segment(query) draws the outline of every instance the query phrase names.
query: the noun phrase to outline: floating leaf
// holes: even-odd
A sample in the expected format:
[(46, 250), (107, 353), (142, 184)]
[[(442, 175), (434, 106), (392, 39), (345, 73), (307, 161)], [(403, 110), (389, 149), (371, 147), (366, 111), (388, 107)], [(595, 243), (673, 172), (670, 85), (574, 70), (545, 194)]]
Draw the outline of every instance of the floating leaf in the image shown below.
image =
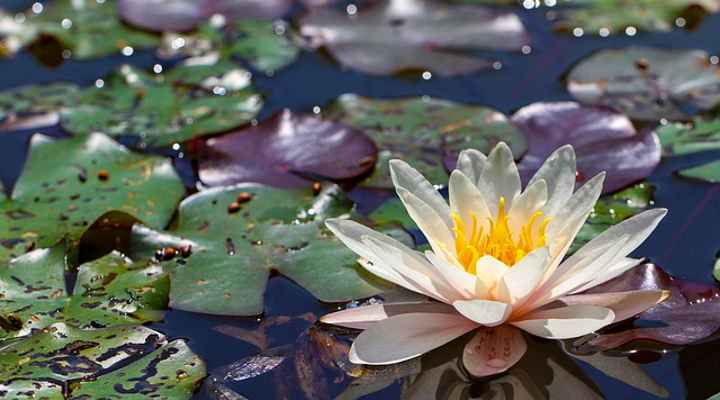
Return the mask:
[(561, 14), (561, 19), (555, 26), (561, 29), (570, 30), (576, 27), (581, 27), (588, 34), (597, 34), (602, 28), (607, 29), (609, 33), (624, 33), (627, 27), (631, 27), (651, 31), (670, 31), (674, 26), (685, 27), (689, 24), (688, 18), (692, 13), (691, 7), (699, 7), (706, 12), (715, 12), (720, 11), (720, 4), (715, 0), (667, 0), (663, 1), (651, 0), (564, 0), (569, 3), (580, 6), (563, 10)]
[(27, 248), (52, 246), (64, 238), (76, 242), (90, 226), (103, 215), (119, 212), (140, 220), (152, 227), (159, 228), (166, 226), (184, 192), (184, 187), (169, 161), (159, 157), (135, 154), (102, 134), (91, 134), (84, 137), (59, 140), (53, 140), (43, 135), (33, 136), (28, 160), (10, 198), (2, 198), (0, 205), (0, 263), (25, 252)]
[(44, 85), (30, 85), (4, 91), (0, 92), (0, 120), (15, 117), (23, 117), (31, 115), (41, 114), (54, 113), (65, 107), (76, 105), (80, 91), (76, 85), (68, 83), (56, 83)]
[(488, 153), (497, 142), (504, 141), (510, 145), (516, 157), (520, 157), (525, 152), (527, 144), (524, 135), (509, 123), (504, 115), (489, 108), (463, 105), (448, 101), (424, 97), (395, 100), (375, 100), (352, 95), (342, 95), (328, 111), (328, 116), (361, 130), (373, 140), (379, 149), (379, 155), (375, 170), (369, 179), (363, 182), (363, 186), (383, 188), (392, 188), (388, 167), (388, 161), (393, 158), (403, 159), (421, 172), (434, 184), (447, 184), (448, 177), (443, 165), (444, 157), (449, 154), (456, 154), (467, 148), (474, 148)]
[(377, 208), (371, 212), (368, 216), (375, 224), (381, 225), (394, 222), (399, 223), (406, 229), (418, 229), (415, 223), (408, 214), (406, 208), (398, 197), (393, 197), (384, 202)]
[(701, 50), (675, 49), (659, 49), (643, 47), (628, 47), (630, 48), (602, 50), (585, 59), (572, 69), (568, 78), (568, 89), (580, 101), (587, 104), (604, 105), (614, 107), (634, 119), (654, 121), (664, 118), (670, 120), (685, 119), (699, 110), (707, 110), (720, 103), (720, 67), (710, 62), (708, 54)]
[(188, 0), (117, 0), (120, 17), (131, 24), (146, 29), (159, 32), (166, 31), (185, 31), (193, 29), (214, 15), (218, 15), (228, 21), (233, 21), (237, 19), (270, 19), (280, 17), (287, 13), (292, 5), (292, 0), (208, 0), (204, 1)]
[(182, 65), (168, 72), (168, 77), (156, 76), (126, 65), (109, 77), (102, 88), (90, 88), (83, 95), (78, 106), (67, 110), (62, 116), (62, 126), (71, 133), (80, 135), (99, 131), (111, 136), (130, 135), (139, 136), (143, 143), (158, 146), (184, 141), (195, 137), (224, 131), (248, 123), (257, 113), (262, 105), (261, 99), (250, 86), (250, 73), (233, 65), (224, 64), (220, 65)]
[(712, 183), (720, 183), (720, 160), (717, 160), (694, 167), (685, 169), (678, 171), (678, 175), (688, 178), (696, 179)]
[(279, 187), (309, 187), (314, 179), (324, 179), (336, 181), (347, 180), (367, 174), (375, 165), (377, 149), (370, 139), (361, 132), (341, 123), (326, 121), (311, 115), (296, 115), (287, 109), (261, 124), (208, 140), (202, 150), (199, 171), (200, 180), (206, 185), (217, 186), (246, 182), (257, 182)]
[(20, 23), (9, 32), (4, 32), (0, 28), (0, 34), (5, 33), (5, 47), (16, 51), (22, 46), (45, 37), (52, 37), (59, 41), (64, 47), (70, 50), (73, 57), (80, 59), (100, 57), (119, 52), (124, 48), (139, 49), (154, 47), (159, 43), (159, 38), (155, 35), (139, 30), (131, 29), (121, 22), (118, 17), (115, 2), (111, 1), (81, 0), (57, 0), (43, 5), (42, 12), (38, 13), (28, 11), (24, 13), (24, 22)]
[(713, 285), (689, 282), (672, 276), (654, 264), (645, 263), (606, 283), (584, 293), (599, 293), (644, 290), (668, 290), (672, 293), (669, 298), (637, 316), (640, 320), (656, 322), (659, 326), (653, 327), (637, 327), (614, 333), (602, 333), (583, 343), (582, 347), (606, 349), (617, 347), (633, 340), (646, 339), (672, 344), (682, 345), (692, 343), (707, 338), (720, 328), (720, 290)]
[(12, 260), (6, 268), (0, 270), (0, 337), (23, 336), (57, 322), (64, 322), (80, 328), (96, 328), (119, 324), (139, 323), (161, 320), (168, 301), (169, 281), (167, 275), (160, 266), (146, 263), (135, 264), (118, 253), (113, 252), (99, 259), (79, 266), (72, 296), (66, 291), (65, 278), (65, 250), (63, 245), (50, 249), (39, 249)]
[(343, 66), (372, 74), (386, 75), (410, 69), (427, 69), (439, 75), (450, 76), (472, 72), (490, 67), (493, 61), (461, 52), (475, 50), (519, 50), (530, 41), (520, 19), (514, 14), (494, 9), (475, 6), (449, 5), (433, 0), (389, 0), (352, 15), (329, 8), (315, 9), (299, 21), (301, 33), (313, 47), (326, 47)]
[(170, 299), (173, 308), (196, 312), (227, 315), (257, 315), (263, 312), (263, 294), (271, 271), (277, 271), (305, 288), (321, 301), (338, 302), (370, 296), (379, 292), (379, 285), (356, 262), (356, 256), (336, 239), (324, 226), (324, 219), (347, 213), (351, 207), (336, 187), (330, 187), (315, 195), (311, 189), (295, 190), (283, 190), (252, 184), (243, 184), (238, 186), (214, 188), (194, 195), (181, 202), (178, 219), (170, 232), (160, 232), (141, 226), (134, 226), (131, 253), (139, 257), (150, 257), (159, 249), (170, 247), (187, 250), (187, 257), (178, 257), (167, 263), (172, 275)]
[(566, 144), (572, 144), (577, 156), (578, 185), (603, 171), (607, 172), (604, 188), (605, 193), (613, 192), (650, 175), (660, 161), (661, 149), (657, 136), (651, 132), (636, 132), (631, 121), (625, 116), (604, 107), (584, 106), (571, 102), (558, 102), (556, 103), (536, 103), (525, 107), (516, 112), (511, 119), (513, 123), (525, 132), (528, 142), (528, 151), (518, 166), (524, 181), (527, 182), (552, 152), (559, 147)]
[(720, 149), (720, 120), (709, 120), (695, 119), (692, 124), (678, 123), (663, 125), (657, 129), (657, 133), (665, 153), (672, 155), (682, 155), (705, 151)]

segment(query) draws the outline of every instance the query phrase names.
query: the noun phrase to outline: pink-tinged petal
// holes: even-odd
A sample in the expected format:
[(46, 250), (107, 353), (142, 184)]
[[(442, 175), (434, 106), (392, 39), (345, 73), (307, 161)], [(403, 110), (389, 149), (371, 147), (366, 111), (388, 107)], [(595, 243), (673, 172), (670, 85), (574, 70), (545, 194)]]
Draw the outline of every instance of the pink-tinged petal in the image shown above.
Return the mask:
[(533, 251), (524, 257), (507, 272), (503, 275), (498, 284), (497, 293), (497, 300), (511, 304), (515, 307), (521, 305), (533, 292), (540, 284), (550, 260), (547, 247), (543, 247)]
[(576, 293), (580, 293), (613, 279), (623, 274), (629, 270), (641, 264), (643, 260), (626, 257), (609, 266), (591, 281), (579, 288), (573, 291), (572, 294)]
[(355, 340), (351, 348), (349, 356), (350, 361), (357, 364), (384, 365), (398, 363), (422, 355), (451, 341), (478, 327), (475, 323), (458, 314), (418, 313), (411, 313), (398, 315), (376, 323), (361, 333)]
[(567, 339), (582, 336), (596, 331), (612, 323), (615, 317), (614, 313), (610, 308), (586, 305), (574, 305), (552, 309), (538, 310), (524, 315), (521, 320), (512, 321), (511, 324), (533, 335), (550, 339)]
[(613, 322), (619, 322), (637, 315), (647, 310), (670, 297), (671, 292), (667, 290), (646, 290), (642, 291), (633, 291), (609, 293), (583, 294), (568, 296), (559, 299), (558, 302), (569, 306), (582, 304), (599, 306), (612, 309), (615, 314), (615, 318)]
[(487, 327), (494, 327), (500, 325), (505, 322), (511, 313), (512, 307), (508, 304), (500, 302), (488, 300), (458, 300), (453, 303), (453, 307), (461, 314), (467, 318)]
[(355, 329), (367, 329), (375, 323), (397, 315), (412, 313), (434, 313), (455, 314), (457, 313), (454, 308), (446, 304), (438, 302), (409, 302), (407, 303), (394, 303), (376, 304), (343, 310), (328, 314), (320, 318), (321, 323), (330, 324)]
[(504, 372), (517, 363), (523, 356), (527, 349), (527, 344), (521, 331), (509, 326), (504, 325), (492, 328), (481, 328), (477, 333), (466, 345), (463, 352), (463, 363), (467, 371), (473, 376), (480, 377), (493, 375)]

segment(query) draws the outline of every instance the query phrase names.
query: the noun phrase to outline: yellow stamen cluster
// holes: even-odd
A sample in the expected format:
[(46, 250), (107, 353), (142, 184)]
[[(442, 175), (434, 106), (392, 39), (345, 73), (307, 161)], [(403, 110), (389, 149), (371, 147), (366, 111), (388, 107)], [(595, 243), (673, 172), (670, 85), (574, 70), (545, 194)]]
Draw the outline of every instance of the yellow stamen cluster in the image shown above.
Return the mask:
[[(508, 216), (506, 212), (506, 198), (500, 197), (498, 208), (498, 213), (495, 219), (489, 218), (489, 228), (487, 233), (481, 225), (476, 215), (471, 213), (472, 224), (469, 231), (459, 214), (453, 213), (452, 217), (454, 222), (455, 243), (458, 259), (467, 272), (476, 274), (476, 261), (483, 256), (490, 255), (509, 266), (514, 265), (530, 252), (545, 245), (546, 240), (545, 233), (550, 218), (541, 219), (544, 214), (540, 211), (535, 212), (521, 228), (515, 238), (510, 230)], [(542, 219), (542, 220), (538, 227), (534, 226)]]

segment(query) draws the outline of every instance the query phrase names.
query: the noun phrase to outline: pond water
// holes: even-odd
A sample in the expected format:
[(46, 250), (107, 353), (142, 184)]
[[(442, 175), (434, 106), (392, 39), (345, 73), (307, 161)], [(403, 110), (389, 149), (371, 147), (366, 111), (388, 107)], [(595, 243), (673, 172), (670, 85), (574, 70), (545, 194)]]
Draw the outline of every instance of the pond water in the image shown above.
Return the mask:
[[(494, 108), (508, 114), (532, 102), (572, 100), (562, 80), (564, 74), (580, 60), (599, 49), (644, 45), (666, 48), (693, 48), (705, 50), (712, 54), (719, 50), (720, 15), (708, 15), (696, 30), (664, 33), (640, 33), (635, 36), (587, 37), (578, 38), (554, 33), (545, 21), (543, 10), (525, 10), (515, 9), (532, 36), (532, 51), (530, 55), (493, 54), (503, 61), (501, 70), (475, 73), (458, 77), (422, 79), (372, 76), (344, 69), (319, 53), (302, 52), (297, 61), (271, 77), (257, 76), (255, 84), (266, 96), (265, 105), (257, 119), (261, 121), (285, 108), (300, 112), (309, 112), (316, 106), (323, 107), (341, 94), (352, 93), (373, 98), (390, 98), (425, 95)], [(665, 158), (648, 180), (656, 187), (655, 206), (667, 208), (671, 211), (656, 231), (632, 256), (648, 258), (675, 276), (694, 281), (713, 283), (712, 269), (720, 243), (715, 233), (720, 219), (720, 186), (679, 178), (673, 171), (720, 158), (720, 152), (705, 152), (686, 156)], [(221, 333), (217, 326), (240, 328), (251, 331), (259, 328), (262, 319), (212, 316), (172, 310), (167, 313), (164, 321), (149, 325), (171, 337), (187, 338), (191, 349), (205, 360), (210, 371), (259, 352), (256, 346)], [(0, 90), (22, 85), (67, 81), (89, 86), (125, 62), (145, 69), (166, 62), (155, 57), (153, 51), (137, 51), (130, 57), (115, 55), (88, 61), (66, 60), (54, 68), (43, 65), (30, 53), (24, 51), (11, 59), (0, 59)], [(717, 356), (720, 342), (692, 345), (642, 364), (642, 368), (669, 390), (670, 399), (702, 399), (720, 392), (720, 381), (716, 377), (720, 362)], [(272, 277), (266, 294), (264, 319), (279, 316), (302, 316), (308, 313), (318, 316), (336, 309), (335, 305), (321, 304), (304, 289), (284, 277)], [(0, 135), (0, 174), (6, 188), (11, 188), (23, 166), (29, 139), (34, 130)], [(584, 363), (579, 363), (581, 368), (599, 387), (605, 397), (615, 399), (650, 399), (656, 397), (607, 376)], [(292, 344), (309, 324), (300, 320), (267, 329), (268, 347)], [(243, 386), (242, 394), (251, 399), (269, 397), (268, 381), (259, 380), (252, 385)], [(393, 399), (400, 394), (400, 385), (396, 384), (366, 397), (374, 399)], [(2, 6), (11, 10), (25, 10), (32, 2), (16, 0), (4, 0)], [(194, 177), (187, 163), (178, 164), (189, 189), (194, 187)], [(215, 399), (208, 391), (202, 390), (195, 395), (195, 399)], [(64, 135), (60, 127), (43, 131), (56, 136)], [(179, 152), (167, 149), (160, 152), (177, 157)], [(299, 393), (289, 393), (288, 398), (295, 398)]]

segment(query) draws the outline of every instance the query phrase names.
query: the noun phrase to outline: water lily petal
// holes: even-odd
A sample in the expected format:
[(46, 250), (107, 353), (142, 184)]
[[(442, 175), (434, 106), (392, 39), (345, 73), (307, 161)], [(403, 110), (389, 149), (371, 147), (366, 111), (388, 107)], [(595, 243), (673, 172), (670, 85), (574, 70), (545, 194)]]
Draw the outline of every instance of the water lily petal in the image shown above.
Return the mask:
[(506, 321), (512, 310), (512, 306), (506, 303), (488, 300), (460, 300), (453, 302), (453, 307), (461, 314), (467, 318), (488, 327), (494, 327), (500, 325)]
[(510, 269), (510, 267), (490, 255), (487, 255), (480, 258), (476, 263), (476, 274), (479, 280), (491, 291), (495, 290), (500, 280)]
[(461, 171), (456, 169), (451, 174), (449, 182), (449, 199), (451, 211), (458, 214), (461, 218), (466, 227), (471, 227), (473, 223), (472, 213), (474, 214), (477, 221), (482, 226), (487, 226), (487, 221), (491, 216), (490, 211), (483, 195), (472, 180)]
[(456, 168), (462, 172), (466, 176), (475, 184), (476, 184), (481, 175), (483, 170), (487, 167), (487, 156), (481, 152), (475, 149), (468, 149), (461, 151), (458, 157)]
[[(427, 239), (434, 252), (437, 254), (447, 255), (450, 259), (454, 259), (454, 237), (450, 227), (445, 223), (445, 218), (439, 215), (436, 210), (409, 191), (402, 188), (397, 188), (397, 193), (405, 206), (409, 215), (415, 222)], [(449, 206), (446, 217), (450, 218)]]
[(509, 213), (509, 226), (512, 232), (519, 232), (523, 225), (527, 223), (535, 212), (541, 210), (545, 206), (548, 199), (548, 186), (545, 180), (540, 179), (534, 182), (527, 187), (517, 198), (513, 203)]
[(605, 269), (591, 281), (579, 288), (573, 291), (572, 293), (580, 293), (613, 279), (621, 275), (631, 269), (641, 264), (643, 260), (625, 257), (619, 261), (613, 263)]
[(515, 307), (520, 306), (533, 292), (541, 282), (549, 262), (549, 255), (547, 247), (543, 247), (535, 250), (530, 253), (523, 258), (501, 277), (497, 289), (497, 300), (511, 304)]
[(509, 147), (503, 142), (499, 142), (491, 152), (487, 159), (487, 165), (482, 171), (478, 182), (478, 186), (482, 192), (486, 193), (486, 201), (492, 215), (497, 215), (497, 209), (501, 196), (505, 199), (507, 208), (509, 209), (516, 197), (520, 194), (521, 186), (520, 176), (511, 151)]
[(438, 302), (408, 302), (406, 303), (394, 303), (376, 304), (347, 309), (328, 314), (320, 318), (321, 323), (330, 324), (355, 329), (367, 329), (375, 323), (397, 315), (412, 313), (433, 313), (454, 314), (458, 313), (454, 308), (446, 304)]
[(439, 193), (435, 187), (420, 173), (404, 161), (398, 159), (394, 159), (389, 162), (390, 173), (394, 185), (397, 190), (401, 188), (414, 194), (420, 200), (433, 209), (438, 216), (442, 219), (448, 228), (452, 228), (453, 224), (450, 215), (450, 210), (446, 201)]
[(575, 305), (582, 304), (599, 306), (612, 309), (615, 315), (613, 322), (619, 322), (637, 315), (665, 300), (670, 297), (670, 291), (666, 290), (644, 290), (640, 291), (632, 291), (608, 293), (586, 294), (582, 294), (563, 297), (558, 302), (567, 305)]
[(426, 251), (425, 255), (429, 262), (435, 266), (437, 271), (448, 284), (459, 292), (463, 299), (482, 298), (487, 297), (489, 288), (475, 275), (470, 274), (459, 267), (436, 255), (430, 251)]
[(612, 323), (615, 317), (614, 313), (610, 308), (587, 305), (583, 304), (545, 310), (540, 310), (524, 315), (521, 320), (511, 322), (511, 324), (533, 335), (550, 339), (565, 339), (578, 337), (598, 330)]
[(548, 199), (543, 210), (546, 216), (553, 216), (559, 212), (565, 205), (572, 195), (575, 187), (576, 179), (576, 158), (574, 150), (571, 145), (565, 145), (554, 151), (545, 161), (529, 182), (528, 187), (540, 180), (547, 181)]
[(355, 339), (349, 354), (349, 361), (358, 364), (381, 365), (393, 364), (419, 356), (447, 343), (478, 327), (475, 323), (458, 314), (418, 313), (411, 313), (394, 316), (376, 323), (363, 332)]
[(527, 344), (521, 331), (510, 326), (504, 325), (492, 328), (480, 328), (477, 333), (465, 346), (462, 359), (466, 370), (475, 377), (482, 377), (502, 373), (517, 363), (523, 356), (527, 349)]

